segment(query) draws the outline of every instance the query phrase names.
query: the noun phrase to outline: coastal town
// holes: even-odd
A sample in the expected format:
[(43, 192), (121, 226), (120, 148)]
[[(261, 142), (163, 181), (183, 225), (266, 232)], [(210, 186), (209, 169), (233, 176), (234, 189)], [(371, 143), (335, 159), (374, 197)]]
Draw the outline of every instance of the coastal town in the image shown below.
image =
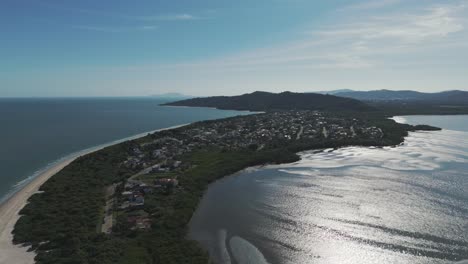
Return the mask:
[(355, 118), (344, 118), (316, 111), (282, 111), (241, 116), (213, 121), (198, 122), (181, 128), (162, 131), (151, 135), (143, 140), (134, 140), (127, 159), (120, 165), (137, 172), (125, 182), (121, 183), (120, 188), (112, 188), (121, 192), (113, 192), (108, 198), (102, 231), (108, 234), (112, 233), (112, 227), (118, 217), (130, 230), (146, 230), (151, 228), (151, 217), (145, 210), (145, 198), (156, 193), (173, 193), (184, 186), (179, 186), (178, 177), (194, 165), (182, 158), (187, 154), (200, 149), (215, 148), (227, 151), (246, 149), (254, 152), (287, 145), (293, 142), (333, 141), (346, 140), (360, 137), (372, 140), (380, 140), (383, 136), (383, 131), (379, 128), (369, 125), (365, 121)]
[(372, 264), (377, 263), (468, 264), (468, 74), (463, 69), (468, 68), (468, 0), (429, 1), (375, 0), (325, 1), (282, 0), (262, 1), (163, 1), (87, 0), (83, 1), (35, 0), (31, 1), (1, 0), (0, 17), (3, 36), (1, 48), (0, 103), (0, 264)]
[[(377, 112), (359, 114), (309, 110), (277, 110), (265, 112), (257, 112), (221, 119), (197, 122), (192, 124), (160, 131), (112, 145), (86, 155), (78, 157), (48, 181), (31, 197), (30, 202), (19, 212), (21, 216), (14, 227), (14, 243), (30, 247), (44, 263), (207, 263), (209, 257), (196, 241), (187, 239), (187, 228), (208, 186), (218, 180), (250, 167), (271, 164), (284, 164), (300, 161), (300, 151), (334, 149), (346, 146), (394, 146), (402, 143), (409, 131), (435, 129), (431, 127), (400, 124)], [(75, 252), (68, 262), (61, 262), (71, 248)], [(150, 259), (150, 262), (140, 262), (141, 259)], [(86, 262), (89, 258), (97, 261)]]

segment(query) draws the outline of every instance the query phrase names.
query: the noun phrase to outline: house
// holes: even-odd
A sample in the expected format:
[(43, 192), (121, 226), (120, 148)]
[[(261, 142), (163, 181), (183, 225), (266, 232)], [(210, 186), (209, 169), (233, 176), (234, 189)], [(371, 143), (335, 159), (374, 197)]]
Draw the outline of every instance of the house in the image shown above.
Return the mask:
[(132, 150), (133, 154), (136, 156), (137, 156), (142, 154), (142, 152), (138, 147), (134, 147)]
[(137, 229), (149, 229), (151, 226), (151, 220), (148, 213), (142, 210), (137, 210), (139, 211), (135, 211), (128, 214), (127, 221), (131, 226), (132, 224), (131, 230)]
[(152, 173), (160, 169), (161, 165), (160, 164), (156, 164), (152, 166), (150, 172), (148, 173)]
[(126, 192), (122, 192), (122, 196), (127, 199), (131, 199), (129, 198), (133, 196), (133, 192), (129, 191), (124, 191)]
[(135, 222), (135, 228), (138, 229), (150, 229), (151, 227), (151, 219), (147, 218), (137, 218)]
[(154, 150), (152, 153), (153, 158), (163, 158), (163, 153), (161, 149), (156, 149), (158, 150)]
[(154, 182), (155, 186), (160, 187), (166, 187), (164, 188), (171, 187), (177, 187), (178, 185), (178, 181), (177, 179), (163, 178), (161, 179), (156, 179)]
[(144, 206), (144, 197), (141, 195), (133, 195), (129, 200), (129, 207), (135, 208), (136, 207), (140, 207)]
[(183, 163), (180, 161), (174, 161), (173, 166), (175, 168), (181, 167), (179, 166)]
[(153, 193), (153, 189), (150, 187), (144, 187), (142, 190), (145, 195), (148, 194)]
[(124, 186), (124, 189), (128, 191), (128, 190), (132, 190), (137, 184), (136, 182), (131, 181), (127, 181)]

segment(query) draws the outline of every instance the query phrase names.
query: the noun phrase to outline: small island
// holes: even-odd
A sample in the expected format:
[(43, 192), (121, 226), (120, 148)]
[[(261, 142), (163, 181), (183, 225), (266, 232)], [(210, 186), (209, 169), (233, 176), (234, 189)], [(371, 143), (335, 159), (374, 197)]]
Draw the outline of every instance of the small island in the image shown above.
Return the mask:
[(297, 152), (314, 149), (335, 148), (346, 146), (394, 146), (403, 142), (409, 131), (438, 129), (429, 126), (417, 127), (398, 123), (386, 117), (373, 113), (345, 113), (304, 110), (284, 110), (195, 123), (186, 126), (154, 133), (138, 139), (117, 144), (79, 158), (46, 182), (21, 211), (21, 216), (14, 229), (14, 243), (30, 246), (37, 254), (36, 263), (54, 263), (209, 263), (209, 256), (196, 242), (187, 239), (188, 224), (200, 200), (209, 184), (221, 178), (251, 166), (294, 162), (299, 159)]

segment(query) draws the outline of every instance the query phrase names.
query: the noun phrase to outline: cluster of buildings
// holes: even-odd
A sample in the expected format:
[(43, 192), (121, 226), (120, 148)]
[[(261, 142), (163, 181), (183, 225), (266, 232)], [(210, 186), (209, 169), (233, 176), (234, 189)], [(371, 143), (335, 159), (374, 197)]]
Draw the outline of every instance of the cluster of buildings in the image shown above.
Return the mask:
[(136, 210), (128, 213), (127, 218), (127, 223), (131, 226), (130, 230), (137, 230), (135, 229), (142, 230), (151, 229), (151, 219), (148, 213), (143, 210)]
[[(129, 213), (127, 217), (129, 222), (136, 228), (141, 229), (149, 228), (150, 222), (148, 215), (143, 213), (144, 204), (146, 195), (159, 188), (166, 189), (171, 189), (178, 186), (178, 182), (176, 176), (192, 165), (181, 161), (184, 154), (200, 149), (211, 147), (215, 147), (227, 149), (237, 149), (248, 148), (252, 150), (259, 150), (294, 141), (327, 140), (340, 140), (358, 137), (369, 139), (379, 139), (383, 137), (383, 131), (376, 127), (367, 125), (364, 121), (354, 118), (345, 118), (331, 115), (316, 111), (283, 111), (235, 117), (219, 120), (199, 122), (188, 126), (175, 129), (158, 132), (146, 138), (145, 142), (135, 141), (133, 146), (129, 152), (129, 158), (122, 164), (139, 172), (128, 180), (122, 195), (124, 202), (120, 205), (120, 209), (132, 212), (136, 211), (140, 214)], [(137, 180), (141, 176), (147, 175), (154, 176), (150, 182)]]
[(141, 182), (132, 180), (128, 180), (124, 186), (124, 190), (120, 196), (120, 203), (118, 209), (126, 213), (126, 220), (129, 225), (131, 229), (147, 229), (151, 227), (151, 219), (148, 214), (143, 210), (145, 202), (145, 196), (153, 192), (153, 187)]
[(143, 230), (151, 228), (151, 218), (148, 213), (144, 211), (145, 197), (157, 190), (165, 190), (172, 189), (178, 186), (178, 180), (174, 178), (159, 178), (152, 181), (152, 184), (143, 183), (143, 181), (130, 179), (125, 183), (123, 192), (120, 193), (118, 201), (119, 201), (117, 209), (125, 215), (126, 221), (132, 230)]
[(354, 118), (339, 117), (316, 111), (282, 111), (260, 114), (250, 115), (211, 121), (200, 122), (184, 127), (160, 132), (152, 136), (150, 141), (134, 146), (128, 159), (124, 164), (126, 167), (146, 169), (146, 173), (165, 173), (185, 169), (191, 165), (182, 163), (179, 159), (183, 154), (206, 147), (212, 146), (230, 149), (250, 148), (256, 151), (273, 145), (284, 144), (296, 140), (340, 140), (358, 137), (369, 139), (378, 139), (383, 137), (383, 131), (376, 127), (366, 125), (364, 121)]

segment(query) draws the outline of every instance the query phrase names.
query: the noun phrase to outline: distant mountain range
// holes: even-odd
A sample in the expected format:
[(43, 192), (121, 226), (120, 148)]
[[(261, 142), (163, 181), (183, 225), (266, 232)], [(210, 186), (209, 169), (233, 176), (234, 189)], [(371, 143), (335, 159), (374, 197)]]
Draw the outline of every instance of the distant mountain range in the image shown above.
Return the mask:
[(165, 104), (165, 105), (178, 106), (207, 107), (212, 107), (220, 109), (241, 110), (261, 111), (274, 110), (289, 110), (293, 109), (302, 110), (343, 111), (353, 111), (357, 112), (366, 111), (372, 111), (376, 109), (360, 101), (350, 98), (337, 97), (337, 96), (312, 93), (303, 93), (283, 92), (278, 94), (266, 92), (258, 92), (236, 96), (220, 96), (201, 98), (194, 98)]
[(364, 101), (413, 101), (426, 102), (437, 103), (460, 104), (468, 104), (468, 91), (461, 91), (457, 90), (440, 92), (434, 93), (426, 93), (408, 90), (395, 91), (389, 90), (360, 91), (347, 90), (339, 90), (327, 92), (336, 96), (351, 98)]
[(315, 93), (324, 94), (335, 95), (339, 93), (350, 92), (354, 92), (354, 90), (348, 89), (338, 89), (340, 90), (324, 91), (320, 91), (308, 92), (311, 93)]

